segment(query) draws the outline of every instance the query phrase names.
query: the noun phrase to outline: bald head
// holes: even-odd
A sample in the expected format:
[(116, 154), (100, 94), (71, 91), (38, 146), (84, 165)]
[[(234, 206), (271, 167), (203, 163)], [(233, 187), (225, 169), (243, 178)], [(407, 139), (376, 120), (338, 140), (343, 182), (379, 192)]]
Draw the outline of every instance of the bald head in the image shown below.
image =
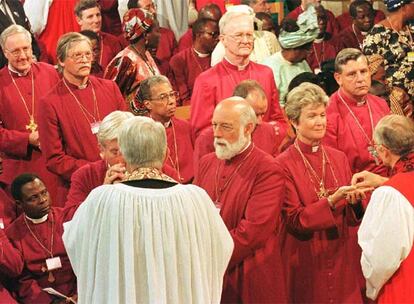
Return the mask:
[(216, 154), (219, 159), (230, 159), (242, 151), (247, 147), (251, 140), (251, 135), (255, 127), (256, 121), (256, 116), (250, 104), (244, 99), (240, 97), (230, 97), (222, 101), (217, 105), (213, 114), (212, 122), (214, 134), (214, 143)]
[(203, 18), (212, 19), (216, 21), (217, 22), (219, 21), (222, 15), (220, 8), (215, 4), (211, 3), (208, 4), (201, 8), (200, 12), (199, 10), (198, 18)]

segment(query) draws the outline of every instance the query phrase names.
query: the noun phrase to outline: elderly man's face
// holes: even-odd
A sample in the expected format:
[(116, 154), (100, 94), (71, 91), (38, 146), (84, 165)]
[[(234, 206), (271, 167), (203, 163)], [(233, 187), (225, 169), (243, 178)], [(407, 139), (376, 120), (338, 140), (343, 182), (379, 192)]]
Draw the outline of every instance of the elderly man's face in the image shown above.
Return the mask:
[(72, 77), (77, 78), (83, 78), (89, 76), (90, 73), (93, 54), (91, 45), (89, 41), (80, 41), (71, 45), (69, 51), (68, 49), (67, 55), (64, 61), (60, 63), (64, 70), (64, 74), (68, 74)]
[(30, 42), (27, 38), (25, 34), (21, 33), (18, 33), (8, 37), (5, 42), (5, 48), (4, 52), (5, 56), (8, 60), (9, 64), (18, 72), (23, 73), (27, 72), (30, 68), (33, 61), (33, 56), (32, 47)]
[(36, 180), (27, 183), (22, 186), (21, 191), (22, 196), (20, 201), (17, 201), (18, 204), (23, 210), (27, 216), (34, 219), (38, 219), (44, 216), (49, 213), (51, 202), (49, 193), (46, 187), (42, 181), (38, 179), (34, 179)]
[(225, 27), (224, 32), (220, 38), (225, 48), (226, 52), (226, 56), (230, 57), (230, 59), (234, 57), (240, 57), (245, 58), (249, 56), (253, 50), (254, 38), (253, 34), (254, 30), (252, 19), (246, 16), (239, 16), (232, 19), (229, 24)]
[(342, 70), (340, 73), (335, 73), (334, 75), (337, 82), (342, 90), (348, 95), (354, 98), (359, 100), (367, 95), (371, 86), (371, 75), (369, 71), (367, 60), (363, 55), (356, 60), (349, 60), (346, 64), (341, 66)]
[(117, 139), (112, 139), (114, 140), (108, 140), (104, 142), (105, 143), (99, 145), (101, 158), (110, 166), (112, 166), (119, 163), (125, 164), (125, 162), (120, 150)]
[(242, 150), (247, 144), (249, 140), (246, 128), (240, 124), (240, 116), (238, 111), (234, 109), (219, 107), (214, 111), (212, 123), (214, 134), (214, 144), (216, 156), (220, 159), (230, 159), (242, 151)]
[(96, 33), (100, 31), (102, 26), (102, 19), (101, 12), (99, 7), (93, 7), (95, 8), (90, 8), (85, 10), (81, 12), (81, 18), (77, 17), (77, 20), (81, 28), (81, 30), (90, 30), (96, 32)]
[(170, 118), (174, 116), (176, 109), (176, 103), (178, 95), (177, 92), (174, 91), (169, 83), (160, 83), (151, 87), (151, 99), (144, 102), (146, 106), (150, 112), (150, 114), (155, 120), (165, 122), (170, 120)]

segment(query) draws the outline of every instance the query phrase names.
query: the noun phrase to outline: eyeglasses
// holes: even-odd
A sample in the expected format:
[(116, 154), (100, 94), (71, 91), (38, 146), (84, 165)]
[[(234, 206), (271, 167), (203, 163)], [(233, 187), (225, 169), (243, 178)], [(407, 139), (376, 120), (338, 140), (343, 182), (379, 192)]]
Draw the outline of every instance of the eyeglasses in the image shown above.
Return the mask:
[(245, 39), (244, 38), (249, 42), (251, 42), (255, 39), (254, 38), (253, 34), (247, 33), (237, 33), (239, 34), (231, 35), (227, 35), (231, 38), (237, 42), (241, 42)]
[(168, 93), (164, 93), (159, 96), (160, 97), (150, 99), (148, 99), (152, 101), (154, 100), (158, 100), (162, 102), (163, 103), (169, 103), (167, 102), (171, 99), (175, 100), (178, 99), (179, 95), (180, 94), (176, 91), (172, 91)]
[(27, 46), (22, 48), (13, 50), (7, 50), (6, 48), (6, 51), (10, 53), (12, 56), (16, 57), (16, 58), (20, 56), (22, 52), (26, 55), (29, 55), (32, 50), (31, 46)]
[(87, 52), (83, 53), (76, 53), (69, 56), (67, 56), (76, 62), (81, 62), (84, 57), (85, 57), (87, 61), (90, 61), (92, 59), (93, 53), (91, 52)]
[(212, 32), (204, 31), (201, 33), (205, 33), (209, 35), (214, 38), (218, 37), (219, 36), (219, 32)]

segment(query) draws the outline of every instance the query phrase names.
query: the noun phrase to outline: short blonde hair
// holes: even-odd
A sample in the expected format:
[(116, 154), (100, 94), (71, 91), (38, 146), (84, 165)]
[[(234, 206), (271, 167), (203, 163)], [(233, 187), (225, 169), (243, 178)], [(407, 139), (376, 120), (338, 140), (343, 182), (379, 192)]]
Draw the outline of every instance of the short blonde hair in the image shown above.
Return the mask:
[(289, 120), (298, 123), (301, 112), (303, 108), (310, 104), (315, 105), (321, 105), (326, 106), (329, 99), (323, 89), (317, 85), (308, 82), (304, 82), (290, 91), (287, 96), (287, 100), (285, 106), (285, 112)]
[(383, 145), (387, 148), (394, 154), (399, 156), (403, 156), (409, 153), (414, 151), (414, 125), (413, 121), (409, 118), (400, 115), (392, 114), (384, 117), (380, 120), (375, 128), (374, 133), (374, 139), (376, 144)]
[(15, 24), (8, 26), (1, 34), (0, 37), (0, 45), (4, 52), (5, 48), (5, 44), (8, 37), (21, 33), (25, 35), (25, 37), (30, 44), (30, 46), (32, 42), (32, 38), (30, 32), (26, 30), (23, 26)]

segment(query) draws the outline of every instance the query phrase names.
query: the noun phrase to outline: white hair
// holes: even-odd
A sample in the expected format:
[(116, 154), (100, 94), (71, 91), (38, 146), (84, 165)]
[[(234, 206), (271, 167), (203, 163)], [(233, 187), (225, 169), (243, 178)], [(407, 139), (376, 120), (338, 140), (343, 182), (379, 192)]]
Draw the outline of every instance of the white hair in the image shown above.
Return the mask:
[(166, 134), (164, 126), (160, 123), (155, 121), (150, 118), (141, 116), (139, 117), (132, 117), (123, 122), (119, 133), (118, 142), (123, 156), (127, 164), (143, 167), (150, 167), (161, 168), (163, 164), (167, 147)]
[(99, 128), (97, 135), (98, 142), (102, 145), (107, 141), (118, 139), (119, 132), (123, 122), (129, 118), (134, 117), (133, 113), (121, 111), (114, 111), (106, 116), (102, 121)]
[(238, 5), (231, 8), (234, 8), (230, 10), (229, 10), (223, 15), (219, 21), (219, 26), (220, 34), (224, 34), (225, 32), (225, 28), (229, 25), (233, 23), (232, 20), (239, 17), (243, 16), (246, 18), (251, 20), (252, 26), (252, 30), (254, 27), (254, 13), (250, 6), (244, 5)]
[(30, 32), (23, 27), (23, 26), (15, 24), (8, 26), (1, 34), (0, 37), (0, 45), (4, 52), (5, 48), (5, 44), (8, 37), (21, 33), (25, 35), (25, 37), (30, 44), (32, 43), (32, 38)]

